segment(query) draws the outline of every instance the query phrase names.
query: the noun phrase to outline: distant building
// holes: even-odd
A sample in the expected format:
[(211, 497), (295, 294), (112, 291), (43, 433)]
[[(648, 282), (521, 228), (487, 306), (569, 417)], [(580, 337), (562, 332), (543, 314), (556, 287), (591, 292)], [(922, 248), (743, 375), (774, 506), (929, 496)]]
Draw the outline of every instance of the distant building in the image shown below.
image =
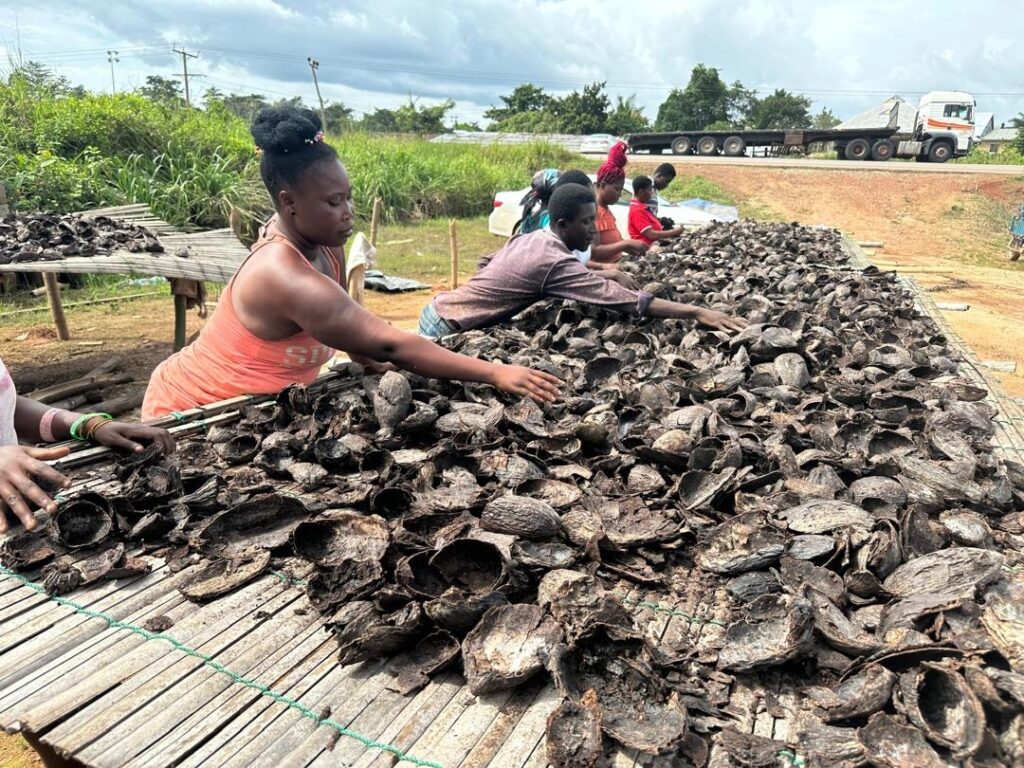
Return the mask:
[(978, 112), (975, 115), (975, 123), (973, 137), (974, 141), (978, 141), (985, 135), (994, 129), (994, 113)]
[(1017, 138), (1018, 134), (1018, 128), (1011, 128), (1002, 127), (993, 129), (984, 134), (977, 140), (982, 150), (994, 154), (1001, 152)]

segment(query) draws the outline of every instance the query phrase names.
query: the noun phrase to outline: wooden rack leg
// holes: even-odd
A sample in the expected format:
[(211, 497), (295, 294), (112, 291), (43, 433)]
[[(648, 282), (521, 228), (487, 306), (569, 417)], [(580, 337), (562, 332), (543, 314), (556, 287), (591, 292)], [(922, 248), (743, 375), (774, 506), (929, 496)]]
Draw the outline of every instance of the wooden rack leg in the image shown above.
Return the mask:
[(58, 340), (63, 341), (69, 340), (70, 336), (60, 296), (57, 275), (53, 273), (43, 273), (43, 279)]
[(185, 347), (186, 338), (187, 297), (182, 295), (174, 295), (175, 322), (174, 327), (174, 351), (179, 351)]

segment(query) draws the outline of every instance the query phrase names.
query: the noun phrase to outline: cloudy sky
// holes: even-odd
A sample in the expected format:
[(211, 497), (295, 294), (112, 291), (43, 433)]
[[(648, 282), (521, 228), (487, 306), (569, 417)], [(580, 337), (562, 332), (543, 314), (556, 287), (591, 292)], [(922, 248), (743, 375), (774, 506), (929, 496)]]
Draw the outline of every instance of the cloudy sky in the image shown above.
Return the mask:
[(779, 87), (800, 92), (846, 118), (896, 93), (913, 100), (933, 88), (974, 92), (979, 111), (995, 112), (997, 125), (1024, 110), (1024, 17), (1017, 0), (978, 0), (968, 4), (946, 0), (860, 0), (680, 0), (636, 2), (597, 0), (433, 0), (426, 2), (391, 0), (161, 0), (157, 2), (0, 0), (0, 49), (38, 61), (92, 90), (110, 91), (111, 77), (106, 50), (118, 50), (115, 75), (118, 91), (140, 86), (148, 74), (171, 76), (182, 68), (171, 47), (183, 47), (200, 54), (189, 69), (206, 77), (192, 82), (200, 92), (211, 85), (225, 92), (264, 93), (269, 99), (298, 95), (313, 105), (315, 98), (306, 56), (318, 58), (324, 99), (340, 100), (360, 112), (397, 105), (412, 95), (428, 101), (454, 98), (458, 120), (473, 120), (518, 82), (531, 81), (559, 93), (605, 79), (611, 95), (634, 95), (651, 118), (671, 87), (683, 87), (695, 62), (718, 67), (726, 81), (738, 80), (762, 92)]

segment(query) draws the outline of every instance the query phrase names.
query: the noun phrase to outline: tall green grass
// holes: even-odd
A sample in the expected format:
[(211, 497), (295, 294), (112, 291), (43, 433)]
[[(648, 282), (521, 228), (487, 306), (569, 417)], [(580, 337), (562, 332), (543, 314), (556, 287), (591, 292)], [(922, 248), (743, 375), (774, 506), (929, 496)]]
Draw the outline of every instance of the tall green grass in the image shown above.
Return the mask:
[[(246, 124), (216, 103), (202, 111), (154, 103), (134, 94), (59, 96), (29, 91), (22, 82), (0, 85), (0, 180), (4, 185), (15, 208), (64, 211), (135, 202), (148, 203), (156, 214), (174, 224), (202, 227), (227, 226), (232, 207), (253, 221), (268, 215), (272, 206), (259, 177), (258, 159)], [(349, 170), (359, 214), (368, 219), (374, 197), (382, 197), (386, 220), (407, 221), (425, 217), (481, 215), (489, 211), (495, 190), (525, 187), (534, 172), (542, 167), (567, 167), (574, 156), (560, 148), (542, 143), (523, 146), (487, 146), (434, 144), (421, 139), (353, 134), (328, 138)]]

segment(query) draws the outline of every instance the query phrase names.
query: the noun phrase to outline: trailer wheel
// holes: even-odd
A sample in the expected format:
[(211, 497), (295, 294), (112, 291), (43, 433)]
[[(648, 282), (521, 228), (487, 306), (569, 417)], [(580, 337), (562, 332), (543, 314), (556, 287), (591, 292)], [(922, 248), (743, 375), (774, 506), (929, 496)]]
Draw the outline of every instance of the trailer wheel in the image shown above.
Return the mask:
[(866, 160), (871, 155), (871, 144), (865, 139), (861, 138), (857, 138), (850, 141), (846, 146), (844, 154), (847, 160)]
[(937, 141), (933, 143), (928, 152), (928, 161), (936, 163), (944, 163), (952, 157), (953, 152), (951, 144), (946, 141)]
[(893, 142), (887, 139), (880, 139), (874, 143), (871, 149), (871, 159), (877, 161), (886, 161), (892, 158), (895, 152), (895, 146)]
[(697, 144), (697, 150), (698, 154), (707, 156), (717, 154), (718, 148), (718, 140), (711, 136), (707, 136), (700, 138)]
[(722, 150), (724, 155), (730, 157), (737, 157), (741, 156), (745, 153), (746, 145), (744, 139), (739, 136), (730, 136), (725, 139), (722, 145)]
[(671, 150), (673, 154), (682, 155), (691, 154), (693, 147), (693, 143), (691, 138), (686, 136), (679, 136), (672, 141), (671, 146)]

